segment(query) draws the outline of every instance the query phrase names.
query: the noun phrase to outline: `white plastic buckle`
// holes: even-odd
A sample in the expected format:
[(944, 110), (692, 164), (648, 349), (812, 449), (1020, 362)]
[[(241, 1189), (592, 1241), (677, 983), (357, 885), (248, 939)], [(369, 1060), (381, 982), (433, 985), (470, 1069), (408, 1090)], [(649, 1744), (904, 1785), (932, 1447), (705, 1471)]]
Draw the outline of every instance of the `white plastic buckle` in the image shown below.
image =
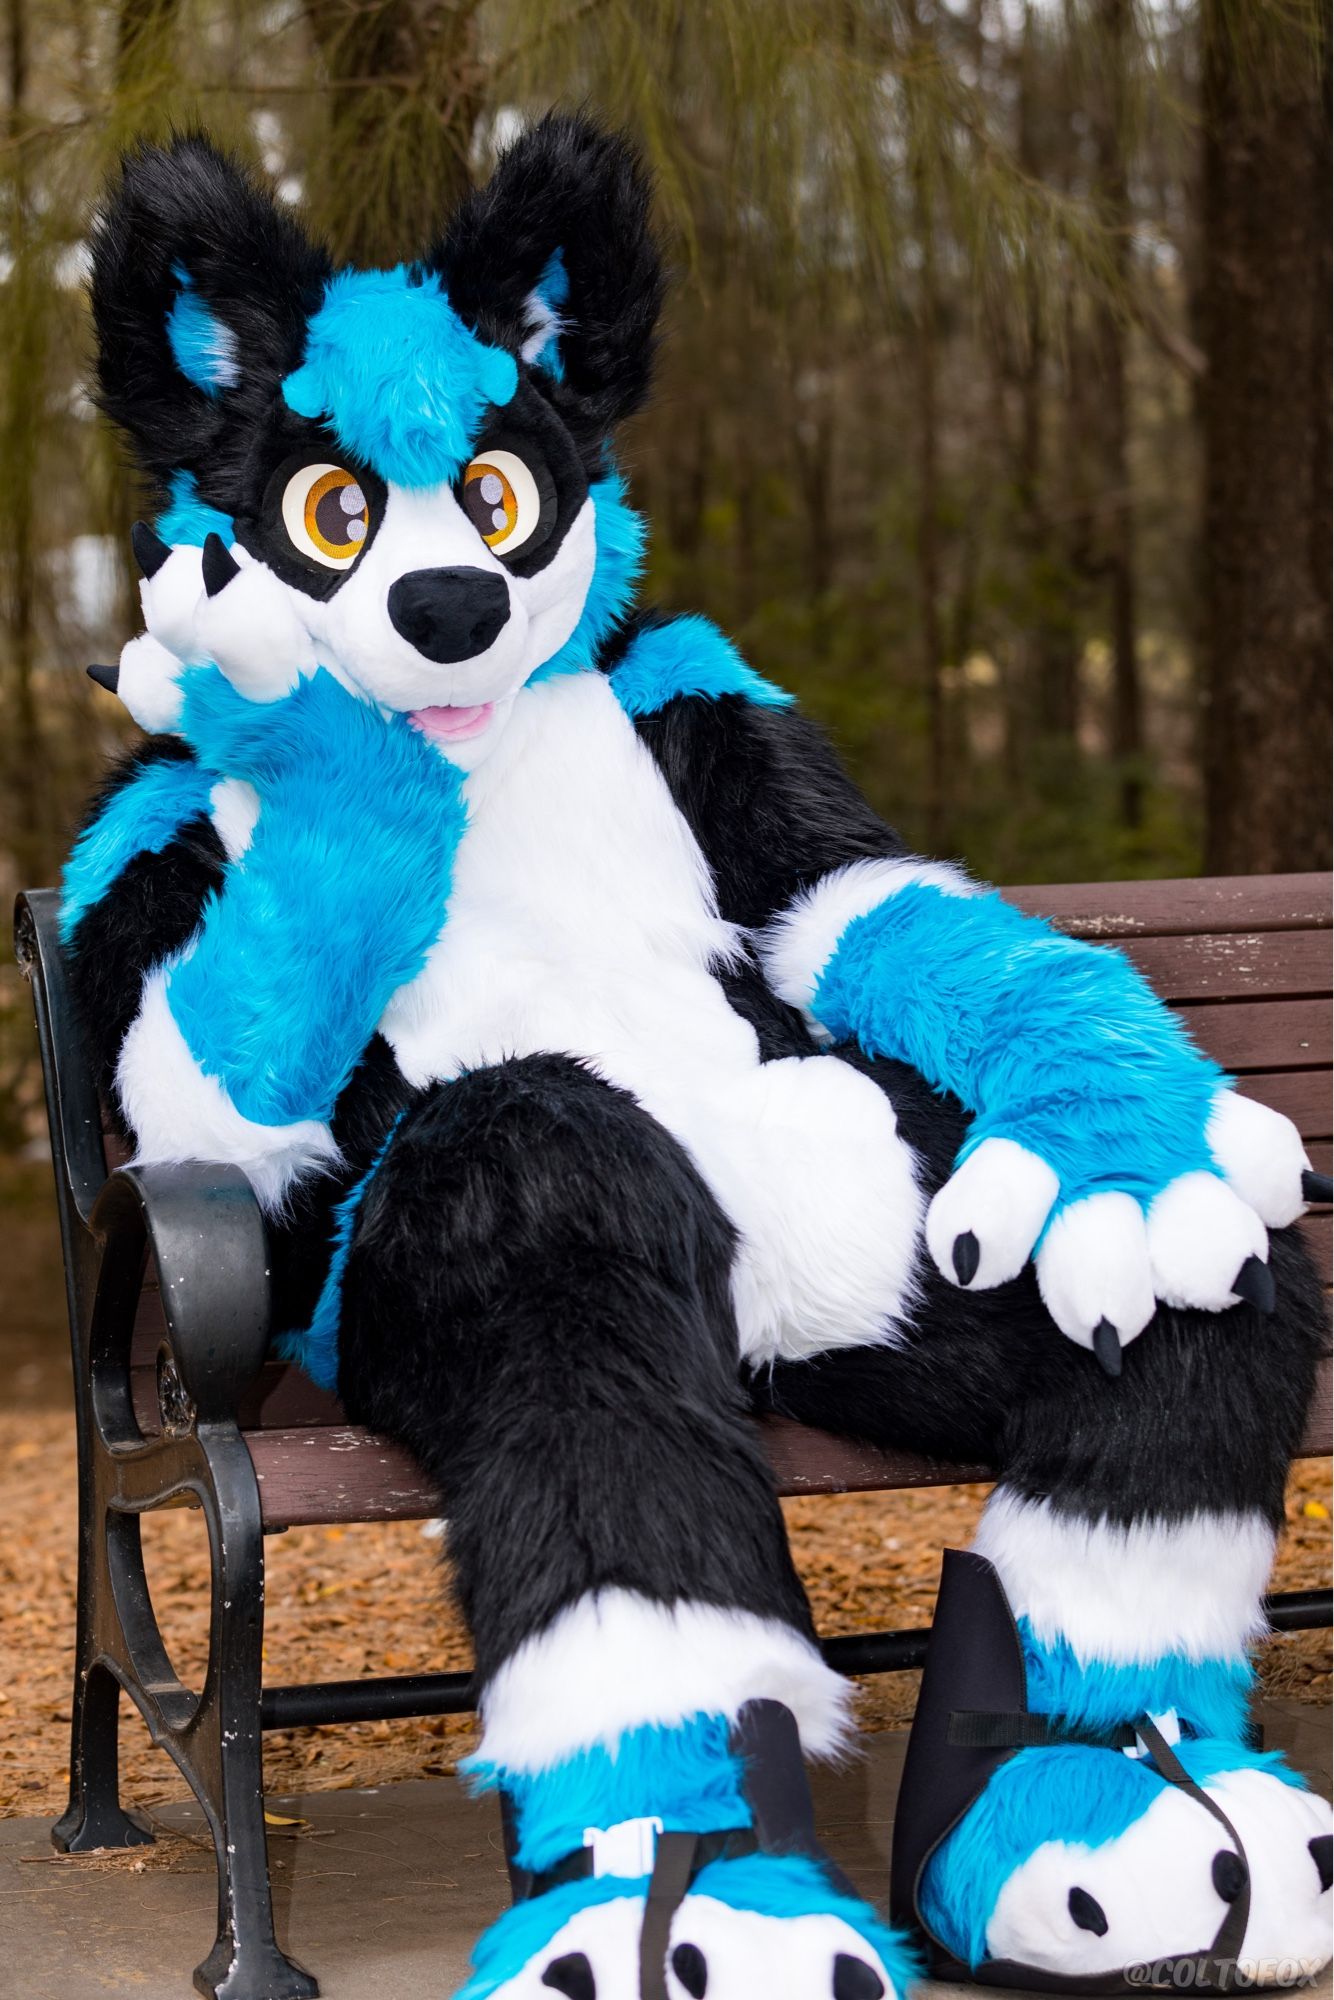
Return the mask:
[[(1182, 1739), (1178, 1712), (1173, 1708), (1160, 1714), (1149, 1716), (1151, 1721), (1167, 1745), (1175, 1745)], [(1132, 1759), (1141, 1760), (1149, 1756), (1150, 1751), (1143, 1738), (1137, 1733), (1134, 1745), (1125, 1747), (1123, 1754)]]
[(651, 1874), (653, 1869), (657, 1836), (663, 1832), (663, 1823), (657, 1816), (628, 1819), (606, 1828), (591, 1827), (584, 1829), (583, 1846), (592, 1850), (592, 1871), (595, 1878), (611, 1875), (636, 1878)]

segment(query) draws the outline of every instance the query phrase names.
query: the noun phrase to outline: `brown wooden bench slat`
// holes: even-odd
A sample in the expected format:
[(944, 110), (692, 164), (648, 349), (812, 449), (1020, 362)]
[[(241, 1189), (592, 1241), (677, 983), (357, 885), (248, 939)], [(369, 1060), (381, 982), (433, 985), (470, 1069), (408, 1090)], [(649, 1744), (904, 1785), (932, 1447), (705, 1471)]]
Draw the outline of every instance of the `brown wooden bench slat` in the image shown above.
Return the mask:
[(1305, 930), (1288, 932), (1129, 938), (1115, 941), (1115, 946), (1136, 964), (1162, 998), (1174, 1004), (1192, 1001), (1327, 995), (1331, 979), (1331, 934), (1327, 931)]
[[(244, 1433), (260, 1484), (265, 1528), (353, 1521), (430, 1518), (439, 1511), (438, 1495), (405, 1450), (358, 1426), (334, 1428), (295, 1428)], [(757, 1427), (783, 1494), (798, 1495), (984, 1482), (992, 1476), (986, 1467), (953, 1465), (907, 1452), (884, 1450), (842, 1439), (780, 1419), (767, 1419)], [(1329, 1361), (1323, 1363), (1300, 1454), (1319, 1457), (1330, 1453), (1331, 1372)]]
[(1051, 919), (1072, 934), (1103, 939), (1217, 932), (1267, 932), (1331, 928), (1331, 876), (1327, 873), (1298, 874), (1087, 884), (1025, 885), (1006, 887), (1002, 894), (1019, 908)]
[(1187, 1006), (1176, 1010), (1200, 1046), (1227, 1068), (1238, 1072), (1328, 1066), (1334, 1057), (1334, 1006), (1328, 998), (1295, 1000), (1245, 1001)]

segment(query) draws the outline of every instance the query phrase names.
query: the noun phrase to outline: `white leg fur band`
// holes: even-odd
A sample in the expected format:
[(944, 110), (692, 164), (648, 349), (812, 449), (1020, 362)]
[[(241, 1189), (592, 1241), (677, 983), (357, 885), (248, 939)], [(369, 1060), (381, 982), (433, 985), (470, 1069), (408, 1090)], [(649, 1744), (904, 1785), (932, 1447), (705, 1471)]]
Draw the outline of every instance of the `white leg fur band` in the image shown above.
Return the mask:
[(820, 977), (849, 924), (872, 911), (908, 886), (930, 886), (955, 897), (977, 894), (976, 884), (952, 864), (908, 859), (862, 859), (824, 876), (770, 923), (757, 940), (766, 973), (774, 989), (789, 1005), (809, 1009)]
[(1048, 1501), (1027, 1502), (1001, 1486), (989, 1500), (973, 1548), (995, 1566), (1015, 1617), (1028, 1617), (1036, 1639), (1048, 1644), (1063, 1636), (1081, 1661), (1148, 1664), (1174, 1651), (1192, 1660), (1241, 1658), (1248, 1643), (1266, 1629), (1260, 1603), (1272, 1563), (1275, 1535), (1261, 1517), (1250, 1512), (1199, 1513), (1179, 1522), (1142, 1521), (1126, 1528), (1057, 1513)]
[(482, 1697), (483, 1734), (478, 1757), (510, 1771), (539, 1772), (596, 1743), (612, 1750), (626, 1731), (649, 1725), (675, 1726), (700, 1713), (733, 1717), (751, 1699), (776, 1699), (796, 1717), (805, 1751), (813, 1757), (833, 1757), (847, 1744), (852, 1689), (802, 1636), (784, 1623), (736, 1610), (689, 1602), (668, 1606), (613, 1588), (583, 1598), (519, 1647), (489, 1682)]

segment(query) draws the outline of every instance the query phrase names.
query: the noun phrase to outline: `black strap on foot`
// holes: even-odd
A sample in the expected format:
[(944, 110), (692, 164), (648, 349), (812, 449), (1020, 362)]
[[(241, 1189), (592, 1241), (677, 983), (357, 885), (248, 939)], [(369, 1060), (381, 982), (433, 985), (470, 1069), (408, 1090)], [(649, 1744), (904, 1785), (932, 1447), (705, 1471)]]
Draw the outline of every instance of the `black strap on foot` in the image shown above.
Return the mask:
[[(999, 1579), (991, 1564), (973, 1552), (945, 1551), (932, 1635), (895, 1817), (891, 1888), (892, 1919), (925, 1935), (931, 1946), (931, 1972), (941, 1978), (1067, 1994), (1139, 1993), (1188, 1985), (1195, 1992), (1233, 1992), (1246, 1984), (1237, 1967), (1250, 1913), (1250, 1873), (1243, 1843), (1221, 1807), (1193, 1780), (1151, 1717), (1099, 1732), (1065, 1726), (1058, 1717), (1028, 1711), (1022, 1641)], [(1067, 1742), (1123, 1751), (1139, 1742), (1158, 1774), (1191, 1797), (1221, 1825), (1239, 1862), (1240, 1885), (1210, 1946), (1135, 1967), (1139, 1979), (1120, 1973), (1063, 1975), (1010, 1960), (987, 1960), (974, 1969), (958, 1961), (924, 1923), (920, 1906), (921, 1887), (928, 1861), (976, 1801), (996, 1770), (1020, 1749)]]

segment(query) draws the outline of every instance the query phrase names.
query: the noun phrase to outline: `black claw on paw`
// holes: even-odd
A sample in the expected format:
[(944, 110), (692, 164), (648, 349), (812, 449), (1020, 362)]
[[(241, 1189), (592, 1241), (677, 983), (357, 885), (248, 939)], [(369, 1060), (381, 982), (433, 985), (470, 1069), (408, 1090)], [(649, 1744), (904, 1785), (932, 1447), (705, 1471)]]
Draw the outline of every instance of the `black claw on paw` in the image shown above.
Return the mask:
[(1078, 1927), (1099, 1936), (1105, 1935), (1108, 1929), (1108, 1921), (1102, 1907), (1092, 1895), (1081, 1887), (1076, 1886), (1070, 1890), (1068, 1900), (1069, 1913)]
[(88, 675), (97, 685), (114, 694), (118, 691), (119, 665), (90, 664), (86, 670)]
[(202, 576), (207, 595), (211, 598), (217, 596), (239, 573), (239, 567), (219, 535), (211, 531), (204, 542), (202, 556)]
[(141, 521), (134, 524), (131, 531), (132, 551), (145, 579), (151, 580), (166, 562), (171, 552), (170, 548), (147, 523)]
[(1322, 1893), (1329, 1891), (1334, 1880), (1334, 1835), (1325, 1834), (1309, 1840), (1308, 1848), (1318, 1871)]
[(1117, 1330), (1109, 1320), (1102, 1318), (1095, 1327), (1092, 1336), (1092, 1351), (1105, 1373), (1112, 1378), (1119, 1377), (1122, 1371), (1122, 1349)]
[(1229, 1904), (1235, 1901), (1247, 1879), (1246, 1867), (1240, 1856), (1232, 1849), (1223, 1849), (1215, 1855), (1212, 1865), (1212, 1880), (1216, 1892), (1221, 1899)]
[(1257, 1256), (1253, 1255), (1246, 1259), (1233, 1282), (1232, 1290), (1237, 1297), (1251, 1304), (1265, 1314), (1273, 1313), (1276, 1303), (1276, 1290), (1273, 1276), (1267, 1264)]
[(1334, 1177), (1306, 1169), (1301, 1176), (1301, 1189), (1304, 1200), (1310, 1204), (1327, 1204), (1334, 1200)]
[(957, 1278), (961, 1286), (970, 1285), (980, 1265), (980, 1247), (974, 1232), (966, 1231), (956, 1237), (953, 1247), (952, 1260)]

